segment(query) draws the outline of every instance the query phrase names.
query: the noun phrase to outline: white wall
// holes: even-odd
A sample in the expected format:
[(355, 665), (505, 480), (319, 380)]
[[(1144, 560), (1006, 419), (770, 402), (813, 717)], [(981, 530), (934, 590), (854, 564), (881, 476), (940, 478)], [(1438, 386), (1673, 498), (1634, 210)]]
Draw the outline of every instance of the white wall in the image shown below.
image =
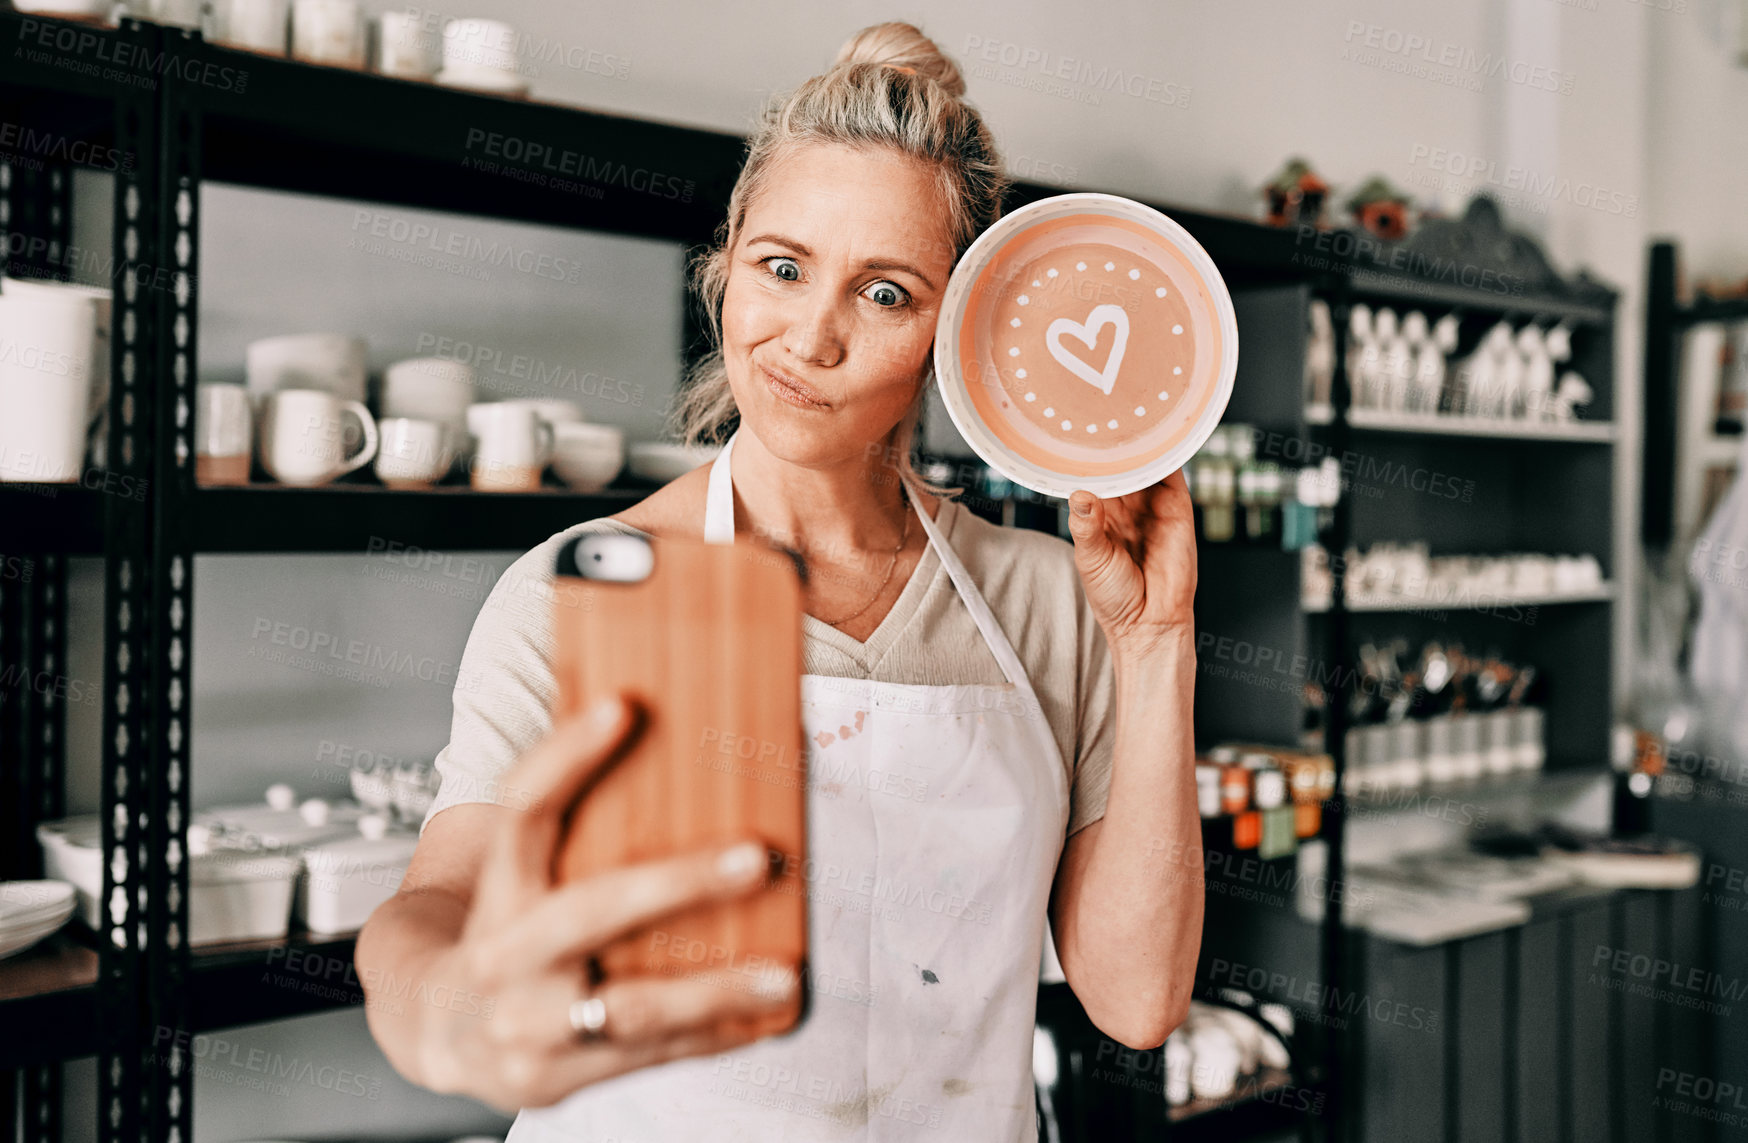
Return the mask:
[(1744, 123), (1748, 121), (1748, 67), (1733, 63), (1748, 15), (1748, 6), (1732, 0), (1671, 0), (1682, 10), (1651, 13), (1646, 22), (1651, 74), (1657, 79), (1649, 88), (1646, 163), (1650, 208), (1648, 224), (1652, 236), (1679, 240), (1685, 268), (1693, 275), (1739, 278), (1748, 272), (1748, 186), (1748, 153), (1743, 146)]
[[(541, 0), (501, 0), (491, 8), (561, 62), (538, 64), (537, 97), (648, 117), (744, 131), (761, 99), (822, 69), (854, 29), (890, 17), (915, 21), (967, 67), (971, 92), (1018, 175), (1252, 216), (1259, 186), (1289, 154), (1306, 154), (1342, 194), (1373, 173), (1458, 206), (1470, 187), (1428, 166), (1433, 150), (1478, 157), (1502, 178), (1515, 165), (1556, 189), (1506, 206), (1509, 220), (1543, 238), (1562, 271), (1584, 266), (1623, 289), (1616, 405), (1624, 431), (1616, 490), (1623, 580), (1634, 567), (1642, 262), (1650, 235), (1678, 234), (1695, 270), (1748, 274), (1748, 218), (1742, 212), (1748, 72), (1730, 63), (1736, 6), (1723, 0), (1657, 0), (1683, 12), (1620, 0), (1359, 1), (1129, 0), (1082, 7), (1049, 0), (1002, 3), (804, 3), (797, 0), (577, 5)], [(423, 332), (484, 341), (647, 385), (647, 404), (595, 403), (589, 414), (652, 436), (677, 373), (679, 266), (669, 247), (447, 218), (443, 224), (509, 236), (582, 261), (581, 281), (566, 288), (513, 275), (485, 283), (408, 265), (350, 247), (355, 219), (351, 205), (209, 187), (203, 197), (202, 377), (236, 377), (246, 340), (296, 329), (351, 328), (369, 337), (374, 367), (416, 350)], [(405, 570), (379, 558), (359, 555), (266, 560), (206, 557), (196, 564), (194, 794), (199, 805), (254, 797), (270, 780), (291, 780), (309, 794), (331, 789), (338, 772), (322, 760), (333, 742), (391, 754), (430, 755), (447, 739), (448, 695), (435, 685), (402, 679), (377, 692), (251, 660), (256, 621), (264, 615), (455, 662), (480, 600), (468, 585), (438, 574), (395, 585), (382, 577)], [(310, 1091), (271, 1101), (220, 1081), (197, 1084), (198, 1141), (342, 1131), (354, 1109)], [(1416, 36), (1432, 53), (1497, 57), (1571, 79), (1565, 95), (1493, 76), (1465, 87), (1380, 66), (1390, 55), (1354, 60), (1374, 29), (1379, 43)], [(325, 1055), (386, 1077), (390, 1069), (364, 1040), (361, 1013), (342, 1013), (248, 1033), (274, 1051)], [(456, 1126), (453, 1104), (390, 1084), (368, 1122), (405, 1133)], [(1141, 96), (1083, 86), (1040, 91), (1061, 60), (1139, 74)], [(80, 244), (100, 242), (108, 208), (100, 187), (82, 186)], [(1631, 659), (1631, 606), (1622, 607), (1615, 662), (1623, 682)], [(83, 626), (73, 661), (95, 662), (96, 627)], [(75, 732), (75, 750), (96, 747), (89, 730)], [(73, 803), (95, 801), (95, 784), (84, 784)], [(515, 553), (487, 554), (494, 573)], [(1005, 67), (1002, 56), (1049, 61)], [(1600, 186), (1604, 207), (1584, 205)]]

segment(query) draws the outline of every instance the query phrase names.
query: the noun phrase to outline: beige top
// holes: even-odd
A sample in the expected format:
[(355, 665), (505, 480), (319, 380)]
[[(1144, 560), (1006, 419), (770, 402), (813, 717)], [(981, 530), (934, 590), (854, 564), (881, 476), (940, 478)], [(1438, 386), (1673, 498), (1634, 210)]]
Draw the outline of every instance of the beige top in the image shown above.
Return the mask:
[[(1069, 771), (1071, 834), (1100, 819), (1105, 812), (1115, 733), (1114, 669), (1102, 629), (1091, 612), (1074, 561), (1072, 543), (1052, 534), (991, 524), (951, 499), (941, 501), (935, 522), (977, 584), (1027, 672)], [(643, 532), (605, 517), (572, 526), (517, 559), (495, 585), (473, 627), (459, 668), (450, 741), (434, 762), (442, 784), (426, 820), (453, 804), (497, 801), (496, 780), (521, 753), (549, 732), (553, 694), (550, 578), (558, 550), (568, 538), (592, 531)], [(863, 644), (813, 616), (804, 616), (803, 671), (809, 674), (919, 685), (1006, 684), (1006, 679), (931, 545), (886, 618)]]

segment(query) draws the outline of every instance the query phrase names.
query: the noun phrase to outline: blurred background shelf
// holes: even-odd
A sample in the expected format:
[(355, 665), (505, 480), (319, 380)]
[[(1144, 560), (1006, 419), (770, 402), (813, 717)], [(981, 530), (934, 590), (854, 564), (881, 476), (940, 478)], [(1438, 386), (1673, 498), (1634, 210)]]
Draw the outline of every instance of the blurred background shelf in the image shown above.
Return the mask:
[[(1609, 442), (1616, 439), (1616, 426), (1610, 422), (1578, 422), (1566, 423), (1493, 420), (1430, 414), (1401, 413), (1369, 409), (1352, 409), (1347, 419), (1353, 428), (1370, 431), (1433, 434), (1558, 442)], [(1321, 422), (1313, 422), (1308, 409), (1307, 423), (1327, 423), (1327, 414)]]
[(1352, 808), (1369, 810), (1418, 809), (1413, 800), (1416, 796), (1473, 801), (1505, 800), (1529, 795), (1555, 797), (1580, 792), (1595, 787), (1599, 779), (1599, 765), (1593, 764), (1572, 770), (1539, 769), (1508, 774), (1491, 774), (1467, 781), (1424, 783), (1414, 786), (1362, 786), (1341, 795), (1340, 800)]
[[(1478, 594), (1475, 598), (1442, 599), (1432, 596), (1404, 596), (1389, 599), (1371, 598), (1357, 601), (1349, 599), (1346, 609), (1352, 613), (1373, 613), (1403, 611), (1483, 610), (1498, 607), (1536, 607), (1613, 601), (1616, 596), (1615, 585), (1606, 583), (1592, 589), (1567, 592)], [(1326, 600), (1305, 603), (1304, 610), (1309, 614), (1327, 613), (1330, 605)]]
[(73, 555), (100, 554), (103, 550), (105, 498), (103, 493), (75, 484), (7, 484), (0, 484), (0, 519), (5, 525), (5, 541), (9, 552), (55, 551)]
[(1184, 1126), (1201, 1119), (1207, 1130), (1233, 1131), (1237, 1125), (1229, 1122), (1215, 1124), (1215, 1119), (1227, 1116), (1250, 1104), (1275, 1105), (1282, 1113), (1282, 1126), (1289, 1126), (1307, 1109), (1300, 1106), (1284, 1106), (1277, 1102), (1283, 1093), (1294, 1087), (1294, 1077), (1289, 1070), (1264, 1066), (1255, 1074), (1241, 1078), (1233, 1094), (1219, 1099), (1199, 1098), (1168, 1109), (1167, 1120), (1174, 1128), (1170, 1138), (1181, 1139), (1191, 1134)]
[(362, 984), (352, 965), (356, 934), (318, 936), (294, 931), (286, 939), (206, 946), (191, 955), (191, 1030), (197, 1033), (242, 1026), (364, 1004)]
[(364, 552), (381, 549), (387, 543), (439, 550), (526, 550), (574, 524), (620, 512), (647, 496), (646, 490), (621, 489), (583, 495), (555, 488), (529, 493), (488, 493), (461, 486), (414, 491), (344, 483), (309, 489), (271, 485), (201, 488), (194, 493), (193, 549), (213, 553)]
[[(189, 967), (192, 1033), (243, 1026), (362, 1004), (365, 996), (351, 963), (356, 935), (318, 936), (295, 932), (285, 939), (205, 946), (191, 951)], [(99, 960), (91, 934), (74, 927), (52, 936), (35, 947), (0, 961), (0, 1024), (17, 1034), (0, 1038), (0, 1068), (30, 1067), (94, 1055), (101, 1049), (98, 984)]]
[(95, 951), (63, 930), (29, 949), (0, 961), (0, 1024), (9, 1034), (0, 1037), (0, 1069), (22, 1068), (93, 1055), (99, 1050), (98, 991), (99, 958)]

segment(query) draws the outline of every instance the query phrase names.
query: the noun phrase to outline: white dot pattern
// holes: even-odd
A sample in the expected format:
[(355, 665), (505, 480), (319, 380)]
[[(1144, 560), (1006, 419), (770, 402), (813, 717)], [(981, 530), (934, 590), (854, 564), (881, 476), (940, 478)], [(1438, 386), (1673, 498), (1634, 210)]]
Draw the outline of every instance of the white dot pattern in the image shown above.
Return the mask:
[[(1124, 271), (1130, 280), (1139, 280), (1141, 276), (1140, 268), (1129, 267)], [(1147, 417), (1147, 406), (1137, 404), (1132, 413), (1138, 419)], [(1054, 279), (1060, 276), (1059, 268), (1049, 266), (1045, 271), (1045, 278)], [(1162, 299), (1168, 296), (1168, 290), (1162, 286), (1154, 288), (1154, 297)], [(1114, 417), (1105, 422), (1108, 429), (1115, 430), (1120, 427), (1120, 421)], [(1103, 264), (1105, 272), (1114, 272), (1118, 270), (1116, 262), (1108, 261)], [(1017, 305), (1030, 305), (1031, 297), (1023, 294), (1016, 298)], [(1007, 351), (1009, 357), (1020, 357), (1019, 346), (1010, 346)], [(1064, 419), (1058, 423), (1065, 432), (1074, 427), (1070, 420)], [(1184, 327), (1180, 324), (1173, 324), (1171, 332), (1175, 335), (1183, 335)], [(1030, 404), (1036, 401), (1036, 392), (1026, 392), (1023, 399)], [(1045, 406), (1042, 414), (1046, 419), (1054, 417), (1055, 409)], [(1020, 379), (1027, 378), (1027, 369), (1020, 368), (1015, 370), (1015, 376)], [(1169, 401), (1169, 391), (1161, 390), (1157, 395), (1161, 402)], [(1090, 423), (1085, 426), (1087, 433), (1097, 433), (1099, 425)], [(1022, 328), (1022, 321), (1016, 317), (1010, 320), (1010, 327)], [(1075, 270), (1085, 272), (1088, 263), (1081, 261), (1075, 264)], [(1173, 366), (1172, 374), (1180, 377), (1183, 373), (1183, 366)], [(1039, 279), (1032, 279), (1030, 285), (1035, 288), (1043, 288)]]

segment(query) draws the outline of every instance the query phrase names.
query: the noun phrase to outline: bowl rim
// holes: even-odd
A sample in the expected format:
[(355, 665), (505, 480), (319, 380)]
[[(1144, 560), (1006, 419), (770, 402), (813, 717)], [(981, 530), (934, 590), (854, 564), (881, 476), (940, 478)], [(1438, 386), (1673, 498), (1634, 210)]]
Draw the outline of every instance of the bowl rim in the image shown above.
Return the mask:
[[(1000, 218), (970, 245), (952, 273), (938, 319), (934, 353), (935, 387), (955, 427), (977, 455), (1009, 481), (1044, 495), (1066, 498), (1076, 489), (1086, 489), (1105, 499), (1124, 495), (1155, 484), (1187, 464), (1220, 423), (1234, 387), (1239, 349), (1236, 316), (1229, 289), (1207, 251), (1183, 226), (1155, 208), (1127, 197), (1100, 192), (1075, 192), (1038, 199)], [(1089, 212), (1130, 218), (1150, 227), (1183, 254), (1206, 287), (1222, 337), (1222, 356), (1217, 373), (1213, 398), (1179, 443), (1147, 463), (1125, 472), (1099, 477), (1074, 477), (1051, 471), (1012, 453), (988, 430), (971, 405), (959, 367), (960, 332), (973, 288), (983, 268), (1013, 236), (1046, 215)]]

